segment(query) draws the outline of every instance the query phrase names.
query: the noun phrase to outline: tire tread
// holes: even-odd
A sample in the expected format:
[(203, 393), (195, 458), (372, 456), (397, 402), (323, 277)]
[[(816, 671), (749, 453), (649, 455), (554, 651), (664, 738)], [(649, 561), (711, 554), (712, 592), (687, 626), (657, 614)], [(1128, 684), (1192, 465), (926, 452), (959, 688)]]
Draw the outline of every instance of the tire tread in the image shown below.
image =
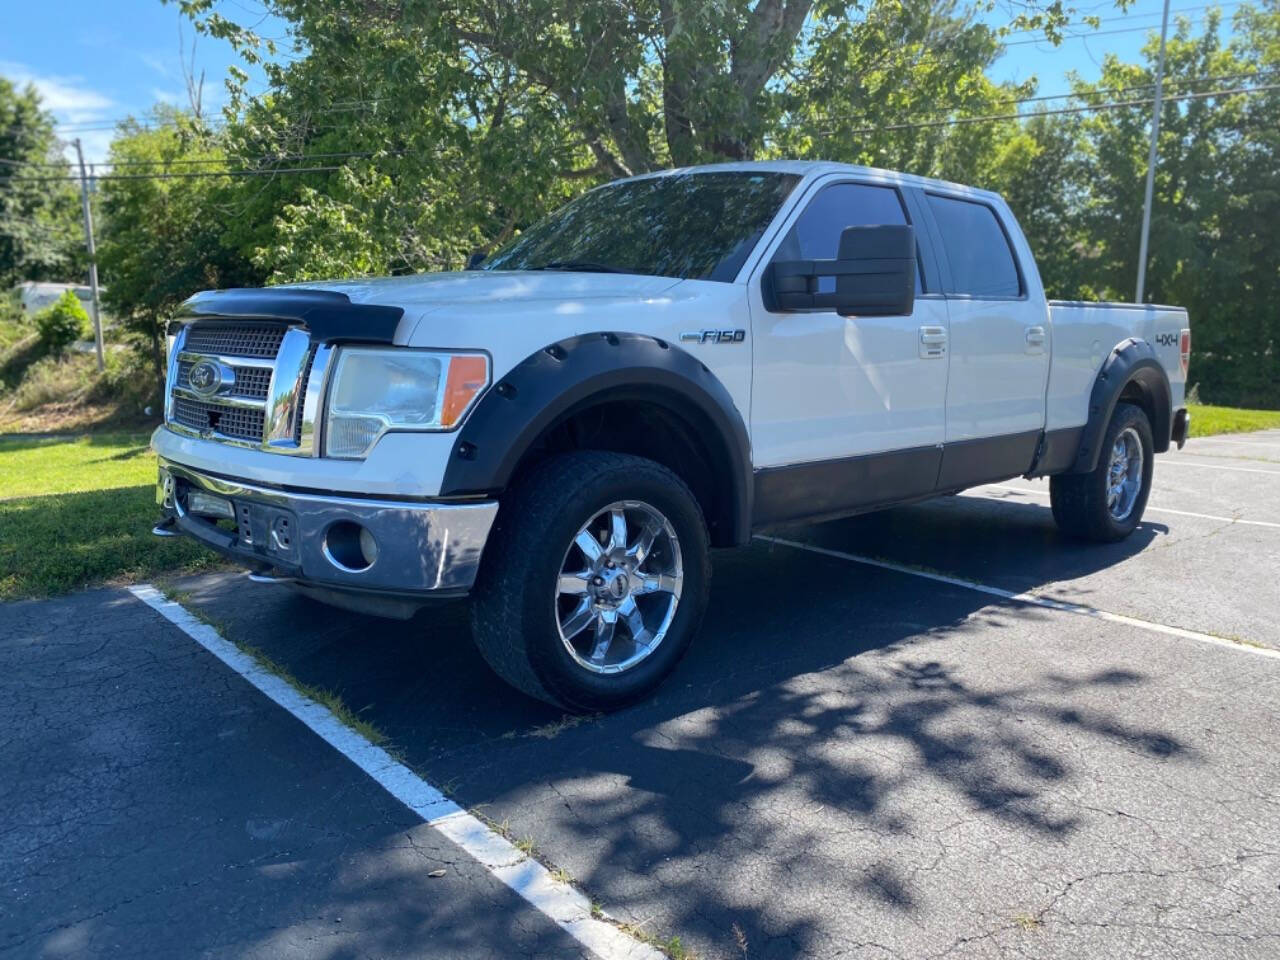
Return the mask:
[[(631, 479), (646, 474), (666, 485), (675, 485), (695, 510), (704, 531), (706, 522), (691, 490), (675, 473), (651, 460), (628, 454), (590, 450), (558, 454), (539, 465), (503, 497), (477, 577), (471, 607), (473, 640), (485, 661), (503, 680), (529, 696), (560, 707), (589, 710), (591, 705), (571, 703), (546, 686), (533, 667), (523, 627), (529, 600), (527, 593), (535, 573), (532, 560), (546, 529), (580, 500), (582, 491), (618, 475)], [(700, 584), (704, 596), (688, 599), (705, 604), (708, 583)]]

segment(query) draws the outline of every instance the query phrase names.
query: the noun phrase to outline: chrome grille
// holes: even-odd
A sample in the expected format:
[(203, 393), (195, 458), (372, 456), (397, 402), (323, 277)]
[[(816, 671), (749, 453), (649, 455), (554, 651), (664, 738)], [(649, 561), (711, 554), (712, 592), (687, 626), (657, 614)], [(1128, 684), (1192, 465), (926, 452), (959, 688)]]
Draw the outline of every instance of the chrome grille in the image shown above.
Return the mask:
[(278, 352), (287, 328), (279, 323), (237, 323), (215, 322), (204, 324), (194, 324), (188, 332), (185, 349), (193, 353), (264, 359), (274, 359)]
[(173, 404), (171, 421), (199, 431), (210, 429), (223, 436), (235, 439), (256, 442), (262, 442), (265, 422), (265, 411), (260, 408), (249, 408), (229, 406), (220, 403), (196, 400), (179, 395), (172, 397)]
[[(210, 440), (251, 446), (271, 453), (310, 456), (318, 455), (315, 426), (332, 348), (325, 344), (313, 344), (305, 328), (280, 322), (212, 319), (194, 322), (178, 330), (169, 360), (166, 422), (174, 432), (194, 434)], [(202, 390), (193, 388), (191, 373), (201, 363), (216, 368), (213, 379), (198, 377)]]
[[(317, 349), (311, 349), (308, 354), (308, 358), (302, 376), (299, 381), (299, 394), (295, 408), (300, 412), (305, 409), (306, 395), (310, 377), (316, 359)], [(303, 430), (304, 418), (300, 413), (294, 417), (294, 443), (301, 446)]]
[[(244, 398), (261, 399), (268, 398), (272, 369), (267, 367), (249, 367), (232, 365), (235, 375), (235, 385), (230, 395)], [(176, 382), (178, 387), (190, 388), (189, 372), (194, 365), (194, 361), (180, 360), (178, 365)]]

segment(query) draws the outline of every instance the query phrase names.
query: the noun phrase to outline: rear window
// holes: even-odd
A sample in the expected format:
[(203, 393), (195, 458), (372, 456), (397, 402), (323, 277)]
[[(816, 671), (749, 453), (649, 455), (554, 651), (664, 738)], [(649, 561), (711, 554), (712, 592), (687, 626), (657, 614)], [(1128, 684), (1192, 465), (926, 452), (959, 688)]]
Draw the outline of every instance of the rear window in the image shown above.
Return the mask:
[(940, 232), (951, 275), (950, 285), (944, 292), (980, 298), (1019, 297), (1022, 292), (1016, 261), (1007, 236), (991, 206), (978, 202), (928, 194), (927, 200)]

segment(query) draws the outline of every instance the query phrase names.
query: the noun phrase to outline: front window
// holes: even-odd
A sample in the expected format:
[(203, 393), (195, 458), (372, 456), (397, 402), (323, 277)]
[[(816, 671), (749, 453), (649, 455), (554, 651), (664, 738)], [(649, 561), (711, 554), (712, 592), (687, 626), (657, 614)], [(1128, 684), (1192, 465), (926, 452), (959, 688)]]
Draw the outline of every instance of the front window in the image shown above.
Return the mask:
[(731, 282), (800, 177), (778, 173), (730, 172), (726, 173), (683, 173), (614, 183), (588, 192), (522, 233), (482, 265), (487, 270), (575, 270), (630, 273)]

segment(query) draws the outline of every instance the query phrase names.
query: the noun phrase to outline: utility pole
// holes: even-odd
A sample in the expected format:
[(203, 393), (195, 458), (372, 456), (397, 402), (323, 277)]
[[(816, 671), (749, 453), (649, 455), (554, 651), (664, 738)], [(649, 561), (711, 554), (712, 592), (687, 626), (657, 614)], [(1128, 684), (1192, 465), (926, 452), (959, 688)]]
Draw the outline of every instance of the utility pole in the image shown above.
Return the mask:
[(1167, 30), (1170, 5), (1168, 0), (1164, 0), (1161, 34), (1154, 97), (1148, 167), (1145, 186), (1145, 194), (1138, 265), (1135, 302), (1142, 303), (1144, 297), (1155, 167), (1157, 162), (1159, 125), (1162, 100)]
[(89, 273), (92, 301), (92, 311), (98, 371), (102, 372), (105, 367), (98, 278), (92, 216), (88, 188), (88, 183), (81, 141), (77, 138), (73, 141), (77, 152), (80, 176), (80, 183), (85, 234), (89, 263)]

